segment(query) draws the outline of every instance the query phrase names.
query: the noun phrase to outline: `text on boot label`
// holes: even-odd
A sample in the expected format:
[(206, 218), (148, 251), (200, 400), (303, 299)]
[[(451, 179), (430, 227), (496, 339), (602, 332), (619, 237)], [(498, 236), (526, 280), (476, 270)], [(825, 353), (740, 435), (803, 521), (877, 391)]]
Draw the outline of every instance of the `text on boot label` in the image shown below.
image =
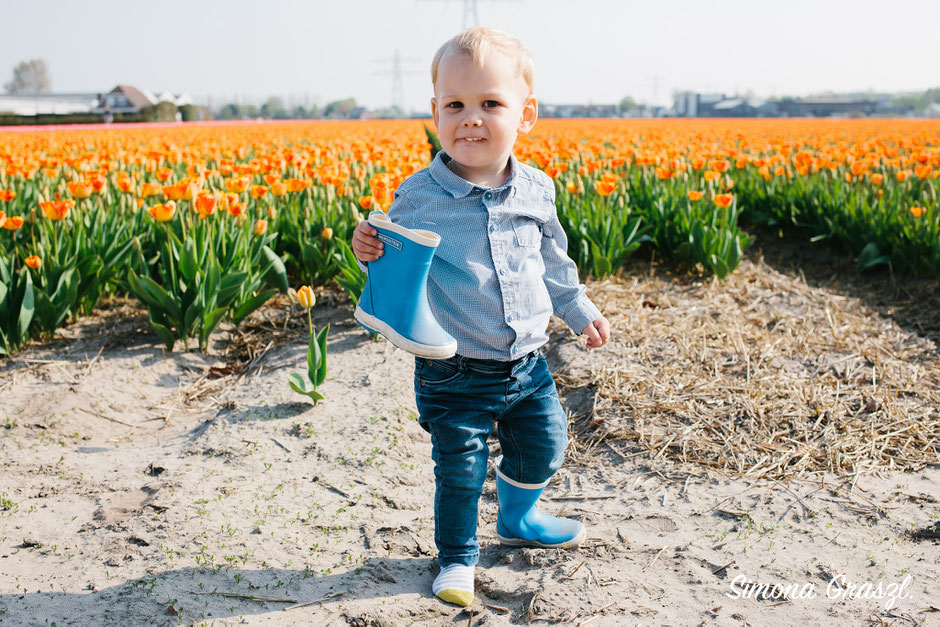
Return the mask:
[(402, 250), (402, 242), (387, 235), (379, 233), (378, 238), (383, 242), (393, 247), (398, 250)]

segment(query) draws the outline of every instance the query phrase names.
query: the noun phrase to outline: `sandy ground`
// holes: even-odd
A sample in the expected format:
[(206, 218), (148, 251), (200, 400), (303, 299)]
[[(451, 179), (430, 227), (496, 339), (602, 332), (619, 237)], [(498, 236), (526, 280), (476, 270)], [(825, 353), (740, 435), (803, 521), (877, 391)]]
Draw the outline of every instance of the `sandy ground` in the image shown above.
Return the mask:
[[(303, 371), (305, 322), (295, 311), (293, 339), (273, 345), (240, 371), (226, 371), (225, 347), (237, 334), (221, 332), (209, 353), (163, 353), (141, 310), (116, 302), (0, 366), (0, 624), (302, 624), (306, 625), (593, 624), (940, 624), (940, 544), (913, 534), (939, 522), (940, 468), (862, 477), (853, 488), (841, 477), (782, 482), (744, 480), (654, 457), (642, 449), (596, 447), (588, 464), (568, 463), (545, 492), (544, 510), (578, 518), (589, 527), (589, 544), (574, 551), (507, 549), (495, 542), (496, 494), (491, 475), (481, 505), (477, 603), (468, 610), (442, 603), (429, 592), (437, 568), (433, 540), (433, 482), (429, 438), (416, 422), (410, 356), (381, 341), (373, 342), (353, 323), (349, 304), (317, 306), (316, 324), (331, 322), (326, 400), (314, 407), (288, 388), (287, 373)], [(570, 335), (558, 334), (546, 348), (552, 367), (583, 368), (616, 352), (616, 346), (588, 353)], [(285, 305), (262, 310), (255, 323), (283, 329)], [(612, 319), (616, 343), (630, 345), (632, 338), (615, 334), (625, 320)]]

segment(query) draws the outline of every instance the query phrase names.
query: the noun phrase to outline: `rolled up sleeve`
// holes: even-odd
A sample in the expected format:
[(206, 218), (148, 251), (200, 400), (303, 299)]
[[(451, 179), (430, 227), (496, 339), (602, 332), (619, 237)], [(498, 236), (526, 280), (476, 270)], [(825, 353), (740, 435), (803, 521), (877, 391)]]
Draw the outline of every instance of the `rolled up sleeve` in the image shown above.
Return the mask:
[(580, 334), (590, 324), (601, 316), (600, 311), (587, 296), (585, 284), (580, 284), (576, 265), (567, 254), (567, 238), (558, 218), (554, 203), (554, 189), (551, 195), (552, 208), (551, 217), (543, 226), (541, 252), (545, 267), (544, 281), (551, 299), (554, 314), (564, 321), (575, 333)]

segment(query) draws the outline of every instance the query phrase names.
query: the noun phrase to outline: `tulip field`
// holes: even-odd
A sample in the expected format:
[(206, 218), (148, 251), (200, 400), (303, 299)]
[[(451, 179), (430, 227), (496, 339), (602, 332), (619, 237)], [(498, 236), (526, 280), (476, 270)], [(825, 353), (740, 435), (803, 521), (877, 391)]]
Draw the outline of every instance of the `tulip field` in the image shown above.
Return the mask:
[[(346, 243), (357, 223), (374, 207), (388, 208), (397, 185), (430, 162), (433, 136), (423, 121), (385, 121), (198, 124), (0, 133), (0, 355), (16, 353), (31, 338), (49, 338), (66, 320), (88, 314), (104, 296), (116, 294), (135, 296), (147, 308), (153, 329), (166, 346), (205, 347), (211, 334), (226, 320), (236, 325), (290, 284), (319, 286), (334, 280), (356, 300), (365, 282)], [(725, 276), (735, 270), (752, 239), (746, 230), (753, 226), (805, 241), (825, 241), (857, 262), (860, 270), (890, 266), (893, 272), (940, 278), (940, 206), (936, 203), (940, 174), (940, 122), (917, 120), (540, 120), (532, 134), (521, 139), (515, 151), (520, 160), (542, 169), (555, 180), (558, 214), (569, 238), (569, 253), (583, 274), (601, 278), (618, 271), (634, 254), (653, 254), (679, 268)]]

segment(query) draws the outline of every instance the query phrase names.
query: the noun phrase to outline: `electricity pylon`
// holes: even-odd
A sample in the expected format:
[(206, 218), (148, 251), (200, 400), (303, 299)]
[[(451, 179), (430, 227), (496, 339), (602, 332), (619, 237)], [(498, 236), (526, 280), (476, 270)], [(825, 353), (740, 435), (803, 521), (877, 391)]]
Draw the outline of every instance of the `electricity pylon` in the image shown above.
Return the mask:
[(404, 71), (402, 66), (403, 62), (410, 63), (421, 61), (415, 58), (405, 58), (401, 57), (399, 50), (395, 49), (394, 57), (374, 60), (378, 63), (386, 63), (391, 62), (392, 66), (390, 70), (383, 70), (374, 72), (374, 74), (381, 75), (392, 75), (391, 105), (398, 110), (399, 114), (402, 115), (406, 114), (403, 82), (402, 78), (403, 74), (415, 74), (418, 72), (410, 71)]

